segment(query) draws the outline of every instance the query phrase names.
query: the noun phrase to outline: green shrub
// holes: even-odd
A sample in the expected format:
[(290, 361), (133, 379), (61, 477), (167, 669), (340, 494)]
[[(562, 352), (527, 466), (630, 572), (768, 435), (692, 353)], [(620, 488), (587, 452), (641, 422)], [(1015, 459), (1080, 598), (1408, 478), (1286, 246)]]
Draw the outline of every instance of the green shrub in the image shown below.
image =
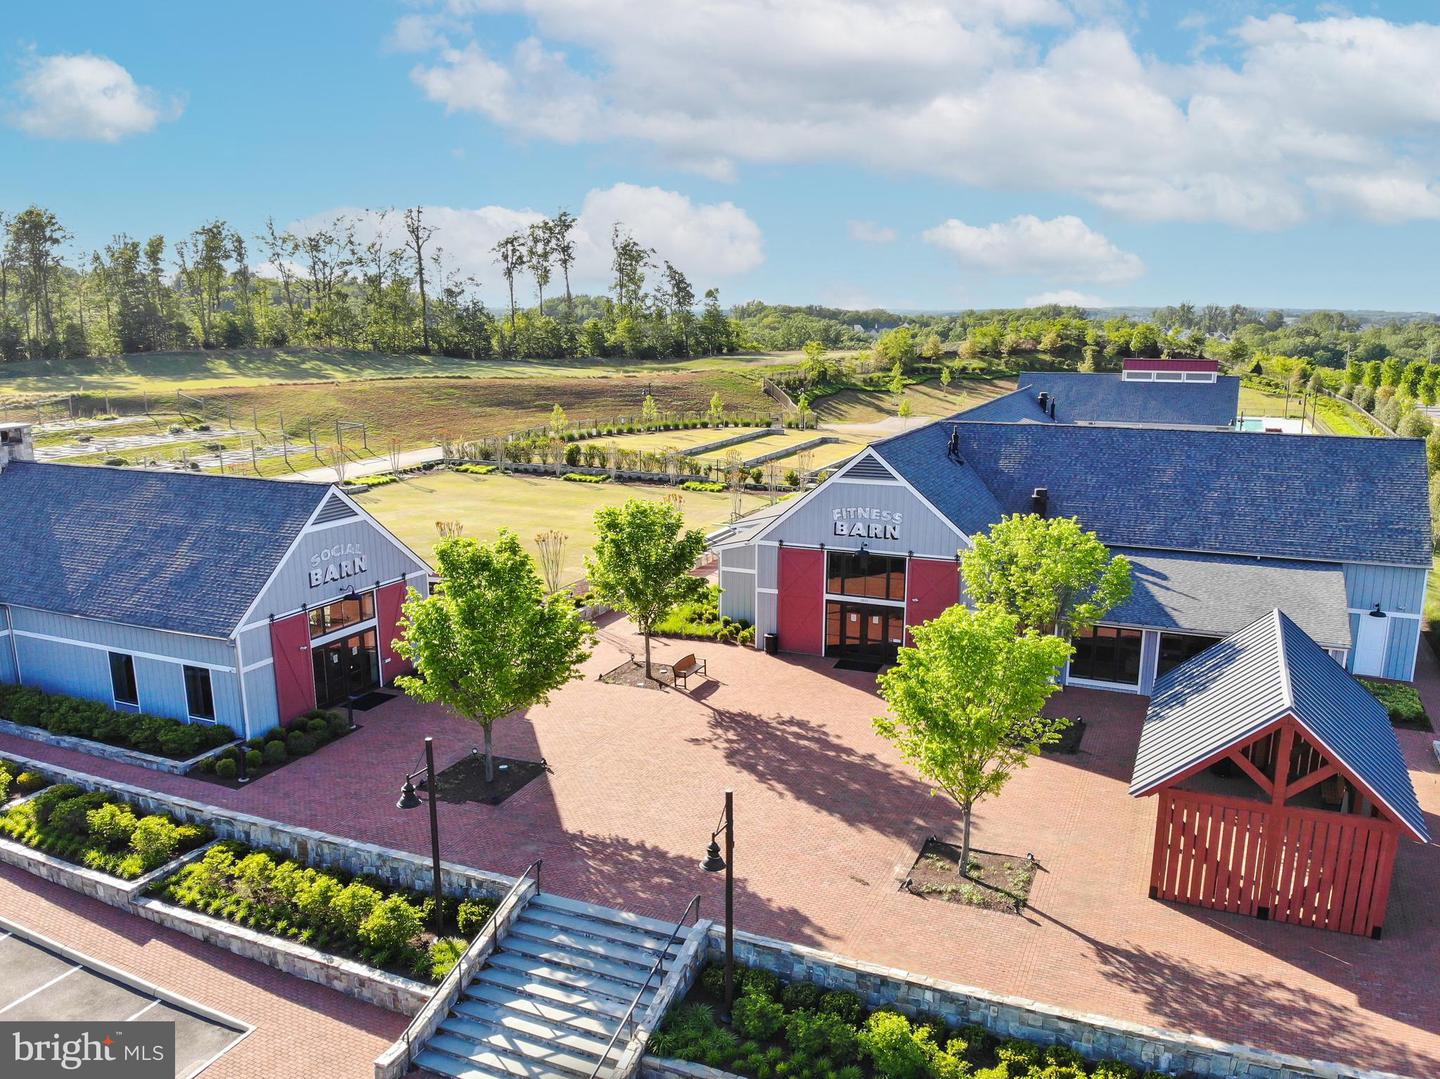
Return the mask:
[(260, 768), (263, 763), (263, 755), (258, 749), (247, 749), (245, 756), (246, 766), (248, 771), (253, 771)]
[(326, 732), (329, 738), (333, 740), (349, 732), (350, 725), (345, 716), (339, 713), (331, 712), (326, 714)]
[(131, 838), (131, 847), (139, 857), (144, 870), (148, 872), (173, 859), (178, 851), (182, 837), (179, 827), (167, 817), (158, 815), (149, 815), (138, 820)]
[(1138, 1069), (1121, 1061), (1111, 1059), (1098, 1062), (1091, 1073), (1094, 1079), (1139, 1079), (1140, 1073)]
[(337, 924), (350, 935), (358, 935), (361, 926), (379, 904), (382, 897), (378, 890), (360, 882), (353, 882), (340, 889), (331, 902), (331, 911)]
[(37, 772), (31, 771), (22, 771), (15, 778), (14, 785), (17, 793), (23, 795), (38, 791), (45, 787), (46, 783), (44, 776)]
[(806, 1010), (816, 1010), (824, 991), (820, 986), (806, 982), (795, 982), (785, 987), (782, 994), (782, 1001), (787, 1011)]
[(833, 990), (823, 994), (818, 1005), (818, 1011), (836, 1016), (853, 1026), (859, 1026), (863, 1013), (863, 1006), (859, 997), (853, 993), (841, 990)]
[(895, 1012), (877, 1011), (870, 1016), (858, 1036), (861, 1048), (873, 1062), (877, 1072), (891, 1079), (924, 1079), (934, 1047), (930, 1040), (930, 1032), (928, 1027), (913, 1028), (906, 1017)]
[(489, 920), (495, 908), (495, 904), (487, 900), (468, 899), (459, 904), (456, 917), (459, 930), (466, 938), (472, 938), (478, 934)]
[(763, 1041), (775, 1034), (785, 1022), (784, 1008), (778, 1001), (769, 996), (756, 992), (746, 991), (734, 1004), (732, 1011), (734, 1029), (743, 1036)]
[(386, 951), (397, 951), (407, 946), (420, 934), (422, 927), (420, 915), (409, 901), (402, 895), (392, 895), (379, 901), (359, 925), (358, 934), (362, 941), (374, 948)]
[(859, 1045), (857, 1030), (837, 1016), (803, 1009), (794, 1012), (786, 1019), (785, 1030), (787, 1043), (798, 1052), (840, 1060), (853, 1058)]
[(3, 805), (8, 799), (11, 786), (14, 780), (14, 776), (6, 769), (0, 766), (0, 805)]
[(594, 484), (603, 483), (608, 480), (608, 476), (604, 474), (593, 474), (567, 473), (562, 476), (563, 481)]
[(727, 489), (726, 484), (721, 482), (703, 481), (694, 480), (681, 483), (682, 491), (713, 493), (723, 492)]
[(741, 994), (761, 996), (776, 1002), (780, 1002), (781, 992), (781, 984), (778, 976), (761, 968), (737, 966), (735, 970), (735, 978), (738, 990)]
[(1412, 685), (1361, 678), (1361, 683), (1386, 709), (1392, 724), (1396, 726), (1431, 730), (1431, 723), (1417, 690)]
[(379, 474), (354, 478), (348, 482), (361, 486), (372, 488), (383, 486), (397, 482), (399, 477), (392, 474)]
[(166, 717), (116, 711), (97, 702), (56, 694), (48, 694), (29, 687), (0, 686), (0, 716), (22, 725), (38, 727), (53, 733), (128, 747), (144, 752), (183, 759), (233, 740), (233, 732), (224, 725), (190, 724)]
[(226, 757), (217, 761), (215, 767), (215, 772), (217, 776), (223, 779), (230, 780), (235, 778), (238, 772), (238, 768), (236, 762), (233, 758)]
[(46, 789), (23, 807), (33, 819), (37, 826), (44, 827), (49, 824), (51, 814), (58, 805), (83, 793), (80, 787), (73, 784), (57, 784)]
[(463, 464), (455, 467), (454, 471), (460, 473), (474, 475), (487, 475), (496, 472), (496, 466), (487, 464)]
[(285, 746), (289, 754), (295, 756), (303, 756), (313, 752), (316, 747), (316, 742), (314, 736), (305, 731), (298, 729), (293, 729), (286, 735)]
[(105, 792), (91, 791), (76, 796), (55, 804), (50, 814), (48, 823), (52, 829), (69, 835), (82, 837), (89, 835), (88, 814), (112, 800)]
[(438, 982), (457, 964), (467, 948), (467, 941), (456, 937), (443, 937), (431, 943), (417, 973), (423, 976), (427, 975), (432, 980)]
[(1011, 1039), (1000, 1043), (994, 1052), (999, 1062), (1012, 1066), (1011, 1070), (1020, 1074), (1039, 1065), (1042, 1059), (1042, 1048), (1036, 1044), (1016, 1039)]
[(288, 751), (285, 742), (277, 738), (265, 743), (262, 754), (265, 764), (277, 765), (285, 762), (288, 758)]
[(327, 720), (319, 716), (313, 716), (305, 720), (304, 729), (309, 733), (317, 736), (322, 740), (328, 733), (328, 725)]

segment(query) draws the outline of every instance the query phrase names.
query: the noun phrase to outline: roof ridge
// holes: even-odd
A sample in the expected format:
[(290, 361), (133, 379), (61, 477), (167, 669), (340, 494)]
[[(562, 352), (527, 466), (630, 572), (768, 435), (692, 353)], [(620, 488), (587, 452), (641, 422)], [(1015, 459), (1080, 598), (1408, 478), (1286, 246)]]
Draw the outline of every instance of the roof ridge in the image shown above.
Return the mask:
[(1296, 708), (1293, 686), (1290, 671), (1289, 644), (1286, 631), (1286, 624), (1288, 620), (1279, 607), (1274, 607), (1271, 613), (1275, 626), (1278, 660), (1278, 668), (1284, 705), (1293, 715)]
[(119, 467), (100, 464), (78, 463), (73, 464), (62, 461), (20, 461), (12, 460), (6, 467), (22, 466), (36, 466), (46, 468), (82, 469), (112, 475), (153, 476), (170, 479), (213, 481), (241, 481), (279, 485), (289, 488), (311, 489), (321, 487), (332, 488), (338, 486), (334, 481), (288, 479), (276, 477), (257, 476), (139, 467)]

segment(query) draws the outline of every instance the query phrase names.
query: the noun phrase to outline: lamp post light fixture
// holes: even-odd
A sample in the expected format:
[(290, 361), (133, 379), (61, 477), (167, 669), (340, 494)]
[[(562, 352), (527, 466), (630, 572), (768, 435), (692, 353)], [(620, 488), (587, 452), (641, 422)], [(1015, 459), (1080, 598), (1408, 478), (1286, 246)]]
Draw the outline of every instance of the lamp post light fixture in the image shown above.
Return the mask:
[(403, 811), (420, 807), (421, 801), (414, 785), (414, 780), (424, 773), (426, 778), (429, 808), (432, 861), (432, 926), (438, 936), (443, 929), (442, 886), (435, 770), (432, 738), (428, 736), (424, 739), (425, 767), (405, 775), (402, 791), (396, 806)]
[[(733, 790), (728, 788), (725, 792), (724, 808), (720, 820), (712, 834), (705, 860), (700, 864), (703, 871), (714, 873), (723, 870), (725, 874), (725, 942), (724, 997), (721, 1019), (730, 1022), (734, 992), (734, 884), (733, 855), (734, 845)], [(717, 839), (723, 831), (725, 838), (725, 851), (723, 857)]]

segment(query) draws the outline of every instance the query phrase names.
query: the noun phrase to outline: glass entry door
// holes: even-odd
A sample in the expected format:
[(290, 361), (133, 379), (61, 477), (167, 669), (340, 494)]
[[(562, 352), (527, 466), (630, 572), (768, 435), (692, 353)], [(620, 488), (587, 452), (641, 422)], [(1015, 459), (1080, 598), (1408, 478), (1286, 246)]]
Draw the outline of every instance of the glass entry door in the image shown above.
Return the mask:
[(903, 641), (904, 625), (904, 608), (833, 601), (828, 601), (826, 606), (827, 616), (826, 655), (893, 662)]
[(369, 629), (341, 639), (312, 647), (317, 703), (318, 708), (330, 708), (344, 703), (348, 695), (360, 696), (379, 685), (379, 668), (376, 630)]

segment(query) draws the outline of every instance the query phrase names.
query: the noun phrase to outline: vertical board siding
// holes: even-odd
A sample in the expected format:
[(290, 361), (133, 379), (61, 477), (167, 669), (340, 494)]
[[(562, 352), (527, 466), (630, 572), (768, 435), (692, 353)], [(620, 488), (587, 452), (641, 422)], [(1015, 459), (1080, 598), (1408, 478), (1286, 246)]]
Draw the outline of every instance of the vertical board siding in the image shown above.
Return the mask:
[(391, 685), (396, 677), (410, 673), (414, 667), (399, 655), (393, 643), (401, 635), (397, 625), (402, 615), (402, 607), (406, 597), (406, 585), (403, 580), (376, 589), (376, 601), (377, 631), (381, 665), (380, 677), (382, 685)]
[(1272, 920), (1369, 936), (1383, 926), (1398, 837), (1395, 825), (1373, 818), (1286, 807), (1278, 811), (1268, 804), (1170, 789), (1159, 792), (1150, 891), (1153, 898), (1252, 916), (1263, 913)]
[[(798, 545), (817, 546), (822, 543), (835, 549), (858, 550), (863, 543), (875, 554), (916, 555), (940, 559), (954, 558), (961, 541), (952, 524), (929, 508), (900, 483), (858, 483), (837, 479), (821, 484), (791, 511), (791, 515), (767, 533), (764, 539)], [(835, 512), (861, 508), (900, 515), (896, 538), (886, 539), (834, 534)]]
[(779, 628), (779, 647), (785, 651), (809, 654), (821, 654), (823, 650), (825, 623), (824, 615), (825, 553), (819, 550), (781, 547), (779, 554), (780, 563), (778, 608)]
[[(1428, 570), (1421, 568), (1348, 564), (1343, 566), (1349, 608), (1356, 611), (1370, 610), (1377, 602), (1386, 613), (1418, 615), (1422, 612)], [(1420, 639), (1420, 619), (1393, 617), (1390, 622), (1382, 675), (1387, 678), (1408, 681), (1413, 679), (1416, 654)], [(1359, 614), (1351, 614), (1352, 641), (1358, 631)]]
[(287, 724), (316, 707), (316, 696), (308, 617), (304, 613), (271, 622), (274, 681), (279, 723)]
[(273, 664), (268, 664), (244, 674), (245, 702), (247, 706), (247, 737), (253, 737), (266, 733), (280, 725), (276, 687)]
[(754, 623), (756, 619), (756, 577), (754, 573), (728, 571), (722, 563), (719, 573), (719, 583), (721, 590), (719, 609), (722, 615), (730, 618)]
[(905, 637), (907, 646), (913, 644), (910, 633), (911, 627), (933, 619), (960, 600), (960, 583), (959, 566), (953, 558), (945, 561), (918, 558), (909, 559), (907, 566), (907, 600)]

